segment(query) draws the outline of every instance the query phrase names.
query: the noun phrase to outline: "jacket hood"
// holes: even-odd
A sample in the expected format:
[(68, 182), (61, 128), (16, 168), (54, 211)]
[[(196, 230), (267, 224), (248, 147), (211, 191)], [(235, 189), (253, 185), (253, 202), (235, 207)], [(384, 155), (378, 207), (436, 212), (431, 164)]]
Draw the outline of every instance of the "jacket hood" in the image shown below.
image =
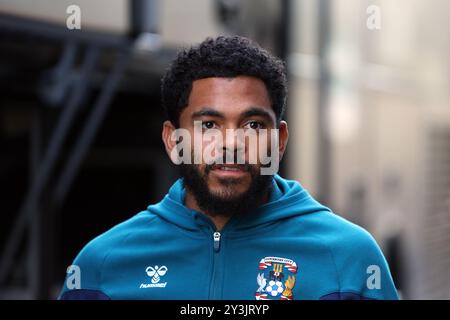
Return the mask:
[[(232, 217), (225, 226), (224, 229), (242, 232), (277, 222), (284, 219), (307, 214), (311, 214), (322, 211), (331, 211), (330, 209), (322, 205), (310, 196), (310, 195), (297, 181), (285, 179), (278, 175), (275, 175), (272, 180), (272, 185), (270, 198), (268, 202), (249, 213), (244, 214)], [(178, 179), (169, 190), (168, 194), (164, 197), (162, 201), (147, 208), (148, 211), (159, 216), (170, 223), (177, 225), (178, 227), (192, 231), (198, 231), (206, 228), (215, 230), (212, 220), (202, 213), (184, 206), (185, 190), (182, 179)]]

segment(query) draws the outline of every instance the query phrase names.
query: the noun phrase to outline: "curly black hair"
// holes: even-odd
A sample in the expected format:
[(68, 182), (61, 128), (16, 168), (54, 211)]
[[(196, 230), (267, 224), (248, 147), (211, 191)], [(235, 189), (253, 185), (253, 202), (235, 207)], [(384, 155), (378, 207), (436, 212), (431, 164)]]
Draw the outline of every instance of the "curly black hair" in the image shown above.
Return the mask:
[(230, 78), (242, 75), (255, 77), (262, 80), (265, 84), (275, 113), (278, 121), (282, 119), (286, 103), (287, 89), (287, 82), (284, 62), (275, 57), (255, 43), (245, 37), (237, 36), (220, 36), (216, 38), (207, 38), (198, 45), (180, 51), (162, 79), (161, 93), (162, 97), (162, 104), (170, 121), (177, 127), (179, 126), (179, 117), (182, 111), (187, 105), (192, 86), (192, 81), (210, 77), (223, 77)]

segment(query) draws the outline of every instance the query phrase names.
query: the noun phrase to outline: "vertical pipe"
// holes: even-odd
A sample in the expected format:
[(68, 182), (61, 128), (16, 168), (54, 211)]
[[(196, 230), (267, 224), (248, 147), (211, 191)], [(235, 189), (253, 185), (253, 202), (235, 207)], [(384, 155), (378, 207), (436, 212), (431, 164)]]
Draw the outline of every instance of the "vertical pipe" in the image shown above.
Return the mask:
[(318, 150), (318, 200), (326, 205), (330, 205), (330, 198), (332, 178), (331, 173), (332, 154), (331, 145), (327, 132), (327, 118), (329, 98), (330, 75), (327, 65), (327, 50), (330, 43), (330, 0), (318, 0), (318, 24), (317, 28), (318, 32), (319, 77), (319, 86), (318, 109), (317, 117), (318, 125), (318, 139), (319, 143)]

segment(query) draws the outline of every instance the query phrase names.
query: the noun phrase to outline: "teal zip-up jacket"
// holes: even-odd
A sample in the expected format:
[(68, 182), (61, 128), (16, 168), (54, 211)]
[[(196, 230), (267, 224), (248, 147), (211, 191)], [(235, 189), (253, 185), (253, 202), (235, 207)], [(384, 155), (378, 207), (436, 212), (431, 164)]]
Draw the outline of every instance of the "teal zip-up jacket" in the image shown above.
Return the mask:
[(362, 228), (336, 215), (328, 208), (316, 202), (298, 182), (284, 179), (277, 175), (273, 179), (270, 200), (259, 208), (246, 214), (232, 217), (221, 231), (217, 232), (211, 220), (205, 215), (184, 206), (185, 191), (182, 180), (176, 181), (162, 201), (102, 234), (87, 244), (78, 255), (69, 270), (59, 299), (205, 299), (274, 300), (327, 299), (397, 299), (397, 293), (386, 260), (372, 236)]

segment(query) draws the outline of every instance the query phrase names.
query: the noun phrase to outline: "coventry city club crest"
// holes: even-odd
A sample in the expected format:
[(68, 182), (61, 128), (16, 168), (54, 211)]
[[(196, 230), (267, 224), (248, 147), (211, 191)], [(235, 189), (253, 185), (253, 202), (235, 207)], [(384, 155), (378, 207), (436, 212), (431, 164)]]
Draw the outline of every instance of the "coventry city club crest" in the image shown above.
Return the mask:
[(289, 259), (277, 257), (264, 257), (259, 263), (259, 270), (263, 272), (258, 272), (257, 279), (258, 288), (255, 294), (255, 298), (258, 300), (293, 300), (293, 290), (296, 280), (297, 268), (297, 264), (293, 261)]

